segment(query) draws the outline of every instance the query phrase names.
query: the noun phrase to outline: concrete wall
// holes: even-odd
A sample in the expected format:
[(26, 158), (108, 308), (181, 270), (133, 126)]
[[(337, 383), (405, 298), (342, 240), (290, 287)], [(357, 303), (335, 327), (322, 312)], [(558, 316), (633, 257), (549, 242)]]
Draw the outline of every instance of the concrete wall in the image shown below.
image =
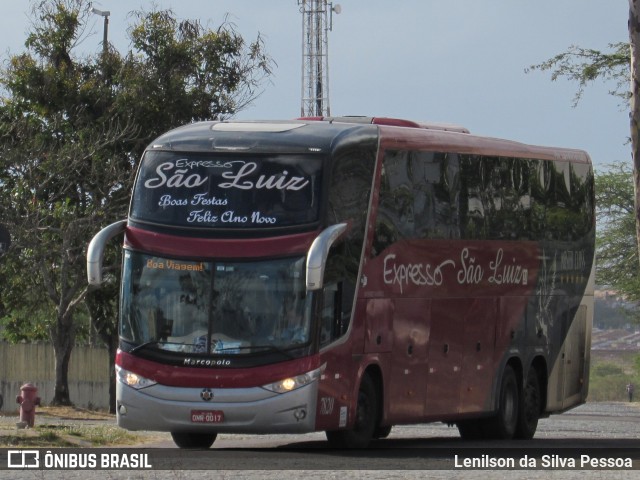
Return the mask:
[[(2, 411), (7, 412), (16, 411), (19, 407), (16, 403), (16, 396), (20, 394), (20, 387), (27, 382), (33, 383), (38, 389), (38, 394), (43, 405), (47, 405), (53, 400), (55, 383), (55, 364), (53, 346), (46, 344), (10, 344), (0, 341), (0, 394), (3, 400)], [(71, 401), (78, 407), (108, 409), (109, 393), (109, 365), (107, 349), (75, 346), (71, 354), (68, 380)]]

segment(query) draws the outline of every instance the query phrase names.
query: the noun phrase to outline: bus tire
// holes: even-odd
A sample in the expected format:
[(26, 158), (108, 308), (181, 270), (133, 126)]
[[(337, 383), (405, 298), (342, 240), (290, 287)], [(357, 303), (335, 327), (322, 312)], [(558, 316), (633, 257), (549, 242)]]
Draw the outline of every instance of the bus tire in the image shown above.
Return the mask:
[(529, 371), (521, 393), (520, 403), (517, 427), (515, 434), (515, 438), (527, 440), (533, 438), (536, 431), (541, 409), (541, 395), (538, 374), (534, 367), (530, 367)]
[(472, 419), (470, 420), (463, 420), (456, 423), (458, 430), (460, 435), (463, 440), (477, 440), (481, 439), (485, 437), (485, 429), (486, 419)]
[(500, 386), (498, 401), (498, 409), (497, 413), (493, 418), (489, 419), (485, 432), (489, 438), (507, 440), (513, 438), (517, 429), (519, 414), (519, 390), (517, 377), (512, 367), (507, 365), (504, 370)]
[(392, 429), (392, 426), (379, 426), (374, 430), (373, 437), (375, 439), (383, 439), (388, 437), (389, 436)]
[(217, 437), (217, 433), (195, 433), (175, 432), (171, 432), (172, 439), (177, 446), (182, 449), (209, 449), (212, 445)]
[(356, 416), (354, 424), (351, 429), (332, 431), (327, 431), (326, 436), (332, 448), (342, 448), (366, 448), (372, 439), (378, 425), (379, 412), (379, 408), (377, 392), (374, 382), (369, 375), (365, 374), (362, 379), (358, 395), (358, 401), (356, 409)]

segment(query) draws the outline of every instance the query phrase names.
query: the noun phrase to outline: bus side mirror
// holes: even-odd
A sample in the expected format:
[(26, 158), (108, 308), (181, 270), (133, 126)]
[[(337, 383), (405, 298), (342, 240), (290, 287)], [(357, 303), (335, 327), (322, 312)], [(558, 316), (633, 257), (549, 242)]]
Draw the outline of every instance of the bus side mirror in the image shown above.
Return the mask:
[(87, 270), (88, 282), (90, 286), (99, 286), (103, 283), (102, 272), (102, 268), (104, 252), (106, 246), (111, 239), (125, 230), (127, 221), (126, 219), (114, 223), (104, 228), (93, 237), (88, 247), (87, 254)]
[(329, 227), (322, 231), (314, 240), (308, 252), (306, 267), (306, 287), (308, 291), (319, 290), (323, 288), (323, 280), (327, 257), (332, 244), (344, 233), (347, 228), (347, 223), (341, 223)]

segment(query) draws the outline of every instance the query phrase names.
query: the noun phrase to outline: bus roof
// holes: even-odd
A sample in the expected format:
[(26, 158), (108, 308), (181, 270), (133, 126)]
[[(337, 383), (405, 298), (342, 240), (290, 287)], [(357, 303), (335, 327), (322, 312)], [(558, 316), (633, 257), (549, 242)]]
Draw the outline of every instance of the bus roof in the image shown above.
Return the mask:
[(149, 150), (250, 152), (297, 153), (319, 153), (332, 151), (338, 144), (352, 136), (362, 139), (363, 135), (371, 139), (377, 137), (382, 148), (395, 149), (412, 149), (500, 156), (506, 156), (590, 163), (589, 155), (583, 150), (529, 145), (514, 141), (474, 135), (463, 127), (452, 125), (379, 117), (312, 117), (286, 121), (213, 121), (193, 123), (170, 131), (159, 137), (150, 144)]
[(212, 121), (189, 124), (170, 131), (157, 138), (149, 145), (148, 150), (198, 151), (204, 152), (223, 151), (231, 152), (315, 153), (331, 151), (340, 140), (358, 132), (360, 137), (364, 132), (372, 139), (376, 138), (378, 133), (377, 128), (371, 125), (333, 124), (292, 120), (294, 121), (226, 121), (222, 122)]
[(298, 120), (317, 121), (324, 121), (329, 122), (367, 124), (393, 126), (434, 130), (451, 131), (461, 133), (471, 133), (468, 129), (460, 125), (447, 123), (417, 121), (402, 119), (386, 117), (352, 116), (341, 116), (339, 117), (302, 117)]

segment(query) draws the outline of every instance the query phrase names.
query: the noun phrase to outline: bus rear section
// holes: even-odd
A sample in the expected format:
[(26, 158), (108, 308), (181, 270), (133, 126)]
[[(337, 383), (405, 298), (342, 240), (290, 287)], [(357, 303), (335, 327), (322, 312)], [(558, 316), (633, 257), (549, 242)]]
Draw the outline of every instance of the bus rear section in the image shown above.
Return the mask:
[(336, 447), (366, 447), (372, 439), (388, 436), (393, 425), (438, 421), (455, 423), (465, 438), (531, 438), (539, 418), (585, 401), (587, 388), (593, 281), (593, 179), (588, 157), (582, 152), (541, 148), (472, 136), (464, 128), (446, 129), (390, 123), (334, 119), (327, 121), (199, 123), (169, 132), (152, 143), (140, 163), (128, 219), (103, 229), (93, 240), (88, 255), (90, 284), (101, 283), (101, 252), (111, 237), (125, 232), (120, 306), (117, 397), (118, 424), (127, 429), (170, 431), (178, 447), (208, 448), (219, 433), (300, 433), (322, 430)]

